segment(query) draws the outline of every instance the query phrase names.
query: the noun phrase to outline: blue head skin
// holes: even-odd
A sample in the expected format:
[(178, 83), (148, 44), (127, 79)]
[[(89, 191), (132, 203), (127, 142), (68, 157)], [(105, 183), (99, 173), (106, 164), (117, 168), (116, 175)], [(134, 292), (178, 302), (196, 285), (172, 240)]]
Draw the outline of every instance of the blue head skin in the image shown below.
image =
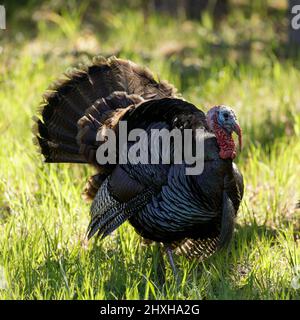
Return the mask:
[(215, 128), (214, 124), (217, 124), (219, 128), (221, 128), (227, 133), (230, 138), (233, 131), (234, 132), (238, 135), (239, 139), (239, 146), (241, 151), (242, 145), (242, 131), (237, 120), (237, 118), (234, 112), (230, 107), (223, 105), (217, 105), (219, 106), (215, 106), (208, 111), (207, 115), (207, 119), (208, 125), (211, 131), (214, 132)]
[(217, 117), (217, 121), (219, 125), (223, 128), (230, 134), (235, 131), (238, 135), (240, 128), (238, 124), (236, 116), (233, 110), (230, 108), (226, 106), (219, 106)]

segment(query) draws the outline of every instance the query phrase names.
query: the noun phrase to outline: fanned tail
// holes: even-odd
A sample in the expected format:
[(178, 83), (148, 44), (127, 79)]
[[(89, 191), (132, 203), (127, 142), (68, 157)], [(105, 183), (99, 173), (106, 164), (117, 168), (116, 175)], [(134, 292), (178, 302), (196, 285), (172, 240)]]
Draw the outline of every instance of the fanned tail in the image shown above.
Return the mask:
[[(174, 87), (165, 82), (157, 82), (150, 71), (131, 62), (113, 57), (108, 59), (101, 57), (95, 57), (90, 65), (81, 67), (65, 74), (65, 78), (56, 82), (44, 95), (40, 117), (34, 117), (35, 124), (34, 128), (35, 138), (35, 143), (40, 146), (40, 150), (44, 157), (46, 162), (62, 162), (91, 163), (95, 162), (94, 151), (95, 137), (99, 127), (107, 118), (115, 116), (116, 109), (125, 108), (139, 100), (148, 99), (159, 99), (165, 97), (176, 96)], [(137, 96), (131, 100), (124, 94)], [(123, 92), (120, 97), (116, 92)], [(88, 125), (88, 130), (81, 130)], [(119, 119), (115, 118), (113, 122)]]

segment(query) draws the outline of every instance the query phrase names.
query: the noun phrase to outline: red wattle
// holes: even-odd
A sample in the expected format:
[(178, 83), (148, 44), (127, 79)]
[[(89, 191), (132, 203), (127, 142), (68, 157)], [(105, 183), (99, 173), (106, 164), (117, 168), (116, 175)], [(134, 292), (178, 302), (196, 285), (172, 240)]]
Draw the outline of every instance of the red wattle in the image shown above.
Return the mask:
[[(219, 156), (223, 159), (227, 159), (229, 158), (234, 159), (236, 156), (236, 149), (234, 141), (231, 134), (228, 134), (224, 129), (220, 127), (216, 121), (214, 121), (214, 131), (217, 141), (218, 144), (220, 148)], [(238, 142), (241, 143), (241, 142), (242, 141)]]

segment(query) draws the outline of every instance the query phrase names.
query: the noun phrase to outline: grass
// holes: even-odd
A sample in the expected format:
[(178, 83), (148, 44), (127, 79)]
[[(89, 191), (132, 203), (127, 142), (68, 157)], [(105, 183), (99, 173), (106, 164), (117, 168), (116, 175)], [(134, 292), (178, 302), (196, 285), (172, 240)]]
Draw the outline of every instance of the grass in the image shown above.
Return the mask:
[[(150, 15), (146, 24), (140, 11), (88, 10), (88, 3), (77, 8), (72, 1), (67, 4), (75, 10), (59, 10), (48, 5), (30, 9), (27, 16), (21, 11), (12, 18), (9, 31), (0, 32), (0, 153), (0, 299), (300, 299), (300, 290), (292, 287), (291, 282), (295, 275), (295, 267), (300, 264), (300, 212), (295, 208), (300, 196), (300, 95), (299, 86), (300, 72), (296, 62), (278, 55), (286, 22), (271, 17), (262, 19), (259, 11), (244, 14), (242, 9), (233, 10), (228, 18), (215, 27), (209, 15), (205, 14), (202, 20), (193, 22), (177, 20), (157, 15)], [(127, 223), (103, 242), (92, 241), (87, 243), (84, 237), (89, 218), (89, 204), (84, 202), (81, 195), (86, 179), (93, 170), (79, 165), (45, 165), (32, 143), (32, 116), (36, 113), (42, 94), (51, 82), (70, 66), (98, 53), (105, 55), (115, 54), (146, 65), (162, 78), (174, 83), (187, 99), (204, 110), (213, 104), (224, 103), (234, 106), (244, 131), (245, 147), (237, 161), (245, 179), (245, 196), (240, 210), (234, 239), (228, 252), (220, 252), (204, 262), (188, 261), (182, 257), (175, 257), (181, 276), (179, 285), (172, 277), (170, 267), (167, 268), (167, 281), (163, 286), (159, 283), (156, 271), (158, 256), (156, 246), (143, 246), (132, 228)], [(33, 20), (29, 19), (33, 11)]]

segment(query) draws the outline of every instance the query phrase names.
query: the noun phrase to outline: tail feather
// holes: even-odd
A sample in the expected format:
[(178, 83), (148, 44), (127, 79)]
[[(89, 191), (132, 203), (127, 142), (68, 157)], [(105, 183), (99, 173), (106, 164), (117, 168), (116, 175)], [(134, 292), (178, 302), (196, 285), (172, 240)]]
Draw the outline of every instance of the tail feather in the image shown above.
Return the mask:
[(96, 57), (90, 65), (77, 68), (65, 74), (64, 78), (54, 83), (44, 95), (41, 110), (40, 119), (35, 119), (35, 130), (36, 142), (40, 147), (40, 151), (44, 156), (46, 162), (61, 162), (94, 163), (97, 144), (95, 140), (98, 129), (105, 121), (112, 127), (118, 122), (122, 114), (116, 111), (120, 108), (125, 108), (142, 100), (152, 98), (156, 99), (175, 95), (175, 89), (165, 82), (157, 82), (149, 70), (143, 68), (131, 62), (113, 57), (108, 59), (101, 57)]
[(86, 163), (86, 162), (85, 158), (81, 155), (79, 154), (79, 150), (72, 146), (60, 143), (56, 143), (39, 137), (37, 137), (33, 140), (34, 144), (39, 145), (41, 152), (45, 158), (45, 162), (50, 163), (58, 163), (62, 162), (71, 163)]
[(35, 121), (35, 126), (33, 129), (34, 132), (39, 132), (40, 136), (44, 138), (45, 139), (49, 139), (53, 138), (53, 140), (58, 141), (71, 143), (71, 145), (74, 141), (74, 137), (72, 131), (67, 129), (62, 126), (56, 126), (58, 125), (52, 126), (54, 125), (47, 127), (41, 120), (37, 119)]
[(85, 100), (74, 86), (76, 84), (71, 85), (70, 83), (65, 83), (62, 87), (58, 87), (54, 90), (48, 91), (43, 95), (44, 103), (44, 107), (42, 113), (43, 120), (46, 122), (51, 122), (52, 117), (55, 113), (59, 113), (61, 115), (67, 115), (70, 119), (75, 120), (80, 117), (84, 114), (84, 109), (81, 111), (80, 106), (87, 106), (87, 101)]

